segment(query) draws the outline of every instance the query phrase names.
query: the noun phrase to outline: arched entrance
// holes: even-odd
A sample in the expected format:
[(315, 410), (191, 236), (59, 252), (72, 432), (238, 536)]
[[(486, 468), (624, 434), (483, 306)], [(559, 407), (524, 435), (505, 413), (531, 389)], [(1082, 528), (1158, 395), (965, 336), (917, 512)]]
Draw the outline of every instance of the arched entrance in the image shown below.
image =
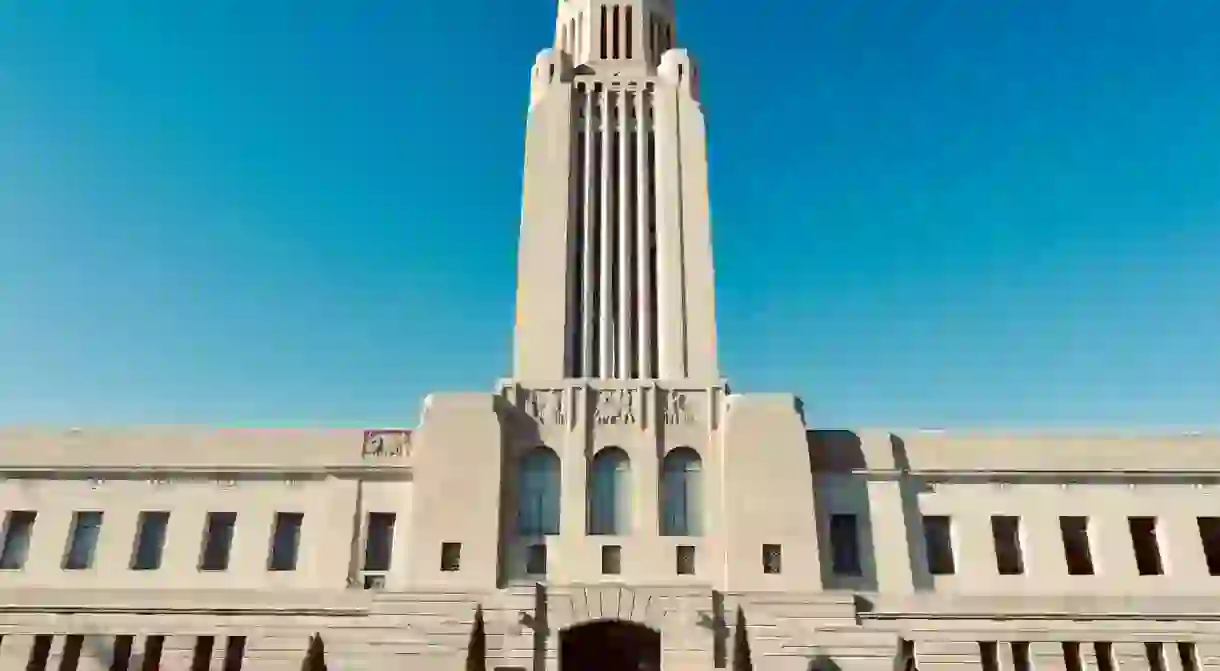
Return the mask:
[(660, 633), (646, 626), (621, 620), (601, 620), (578, 625), (560, 632), (560, 671), (660, 671), (661, 643)]

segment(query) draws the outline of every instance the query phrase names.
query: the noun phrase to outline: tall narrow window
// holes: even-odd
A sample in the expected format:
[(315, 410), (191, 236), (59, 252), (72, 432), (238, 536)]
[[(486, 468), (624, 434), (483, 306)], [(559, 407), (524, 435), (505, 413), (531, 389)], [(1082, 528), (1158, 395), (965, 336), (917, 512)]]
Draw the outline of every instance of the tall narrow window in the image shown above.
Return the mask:
[(40, 634), (35, 636), (33, 644), (31, 648), (26, 667), (26, 671), (46, 671), (48, 661), (53, 641), (53, 635)]
[(1200, 538), (1209, 575), (1216, 576), (1220, 575), (1220, 517), (1198, 517), (1197, 522)]
[(1097, 661), (1097, 667), (1098, 671), (1115, 671), (1117, 665), (1115, 661), (1113, 647), (1111, 643), (1107, 642), (1096, 642), (1093, 644), (1095, 657)]
[(1063, 542), (1067, 567), (1069, 575), (1094, 575), (1094, 570), (1088, 533), (1088, 517), (1062, 516), (1060, 520), (1061, 534)]
[(227, 639), (225, 655), (223, 662), (222, 671), (241, 671), (243, 664), (245, 654), (246, 640), (246, 636), (229, 636)]
[(3, 547), (0, 551), (0, 569), (7, 570), (18, 570), (23, 569), (28, 557), (33, 528), (36, 518), (36, 511), (10, 511), (5, 521)]
[(63, 649), (60, 658), (59, 670), (67, 671), (74, 671), (79, 668), (79, 662), (83, 647), (84, 635), (65, 635)]
[(268, 567), (272, 571), (293, 571), (297, 567), (299, 543), (303, 517), (303, 513), (278, 512), (275, 517)]
[(595, 535), (621, 535), (629, 532), (630, 512), (630, 460), (624, 451), (616, 447), (608, 447), (599, 451), (593, 460), (589, 474), (588, 504), (589, 514), (589, 533)]
[(559, 457), (551, 449), (544, 447), (535, 447), (525, 454), (520, 463), (520, 473), (518, 509), (518, 529), (520, 534), (527, 536), (558, 535), (560, 526), (560, 503), (561, 485), (560, 462)]
[(661, 535), (670, 536), (695, 536), (700, 534), (701, 498), (700, 490), (702, 470), (701, 460), (697, 452), (687, 447), (680, 447), (668, 452), (662, 463), (661, 494), (662, 513), (661, 520)]
[(830, 536), (832, 555), (832, 568), (835, 575), (850, 576), (860, 576), (862, 572), (860, 553), (860, 544), (858, 524), (856, 514), (833, 514), (830, 519)]
[(995, 551), (997, 570), (1000, 575), (1020, 575), (1024, 573), (1022, 550), (1020, 540), (1020, 527), (1019, 518), (1014, 516), (992, 516), (991, 522)]
[(1030, 646), (1028, 642), (1019, 642), (1011, 642), (1011, 651), (1013, 662), (1014, 671), (1031, 671)]
[(373, 512), (368, 515), (364, 564), (364, 571), (388, 571), (391, 563), (393, 547), (393, 540), (396, 518), (395, 513)]
[(166, 511), (146, 511), (140, 513), (137, 525), (137, 536), (130, 566), (131, 570), (156, 570), (161, 567), (163, 552), (170, 513)]
[(1182, 671), (1198, 671), (1199, 667), (1194, 644), (1189, 642), (1181, 642), (1177, 644), (1179, 659)]
[(70, 531), (69, 543), (64, 557), (63, 566), (64, 570), (82, 570), (92, 568), (95, 552), (103, 521), (103, 513), (99, 511), (80, 511), (74, 513)]
[(1140, 575), (1163, 575), (1163, 568), (1157, 534), (1156, 519), (1152, 517), (1131, 517), (1128, 521), (1138, 571)]
[(117, 635), (114, 640), (111, 657), (110, 671), (128, 671), (130, 662), (134, 639), (134, 635)]
[(150, 635), (145, 639), (144, 651), (142, 657), (141, 671), (159, 671), (161, 659), (165, 641), (165, 635)]
[(600, 59), (605, 60), (608, 56), (608, 9), (606, 5), (601, 5), (599, 28), (600, 26)]
[(620, 57), (621, 25), (620, 21), (621, 7), (616, 4), (612, 10), (612, 58), (618, 60)]
[(1166, 667), (1164, 655), (1164, 647), (1162, 643), (1158, 642), (1147, 642), (1144, 644), (1145, 650), (1145, 655), (1150, 671), (1165, 671)]
[(1000, 671), (1000, 667), (998, 657), (997, 643), (993, 641), (982, 641), (978, 642), (981, 665), (981, 671)]
[(629, 59), (633, 59), (633, 36), (634, 30), (632, 6), (628, 4), (625, 8), (625, 58)]
[(194, 648), (190, 667), (190, 671), (206, 671), (210, 668), (211, 658), (215, 641), (214, 636), (197, 636)]
[(236, 520), (236, 512), (209, 512), (206, 520), (199, 567), (200, 571), (223, 571), (228, 569)]
[(946, 516), (924, 516), (923, 521), (926, 557), (929, 572), (933, 575), (951, 575), (955, 573), (955, 563), (950, 518)]
[(1064, 671), (1083, 671), (1083, 661), (1081, 655), (1080, 644), (1077, 642), (1063, 642), (1062, 646), (1064, 665)]

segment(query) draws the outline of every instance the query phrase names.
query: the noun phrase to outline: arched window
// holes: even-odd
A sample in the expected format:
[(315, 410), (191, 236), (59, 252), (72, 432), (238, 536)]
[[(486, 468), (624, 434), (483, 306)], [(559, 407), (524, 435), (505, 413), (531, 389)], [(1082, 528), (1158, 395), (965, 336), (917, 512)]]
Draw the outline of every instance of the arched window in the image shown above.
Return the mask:
[(535, 447), (521, 457), (520, 470), (518, 508), (518, 531), (522, 536), (558, 535), (560, 523), (560, 489), (561, 481), (559, 457), (551, 449), (544, 447)]
[(616, 447), (608, 447), (599, 451), (593, 460), (589, 471), (588, 494), (588, 533), (592, 535), (621, 535), (629, 532), (630, 524), (630, 459), (624, 451)]
[(701, 498), (701, 478), (702, 464), (698, 453), (688, 447), (679, 447), (669, 452), (663, 460), (661, 482), (661, 535), (670, 536), (695, 536), (700, 534)]

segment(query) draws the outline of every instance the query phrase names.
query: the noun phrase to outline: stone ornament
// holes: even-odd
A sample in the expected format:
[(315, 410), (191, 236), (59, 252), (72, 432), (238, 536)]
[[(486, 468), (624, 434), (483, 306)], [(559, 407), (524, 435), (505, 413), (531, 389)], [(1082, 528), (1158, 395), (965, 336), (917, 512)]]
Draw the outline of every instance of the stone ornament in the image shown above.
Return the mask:
[(676, 425), (691, 424), (695, 423), (696, 418), (692, 408), (693, 402), (689, 400), (686, 392), (670, 391), (668, 397), (664, 413), (665, 417), (665, 423), (668, 425)]
[(361, 456), (366, 459), (402, 458), (409, 457), (411, 453), (411, 432), (407, 430), (365, 430)]
[(598, 390), (594, 411), (594, 423), (601, 425), (632, 425), (637, 423), (636, 406), (637, 389), (616, 389), (614, 390)]
[(534, 420), (541, 425), (548, 426), (561, 426), (566, 424), (567, 415), (563, 390), (548, 389), (550, 390), (534, 390), (526, 392), (524, 403), (526, 413)]

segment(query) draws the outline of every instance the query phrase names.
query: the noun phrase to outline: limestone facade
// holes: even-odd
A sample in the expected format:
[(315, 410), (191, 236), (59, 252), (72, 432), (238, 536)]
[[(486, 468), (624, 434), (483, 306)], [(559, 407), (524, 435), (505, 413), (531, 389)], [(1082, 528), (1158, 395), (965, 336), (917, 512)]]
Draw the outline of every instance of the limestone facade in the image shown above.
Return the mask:
[(532, 70), (513, 376), (486, 393), (431, 395), (415, 429), (275, 430), (173, 427), (0, 429), (0, 670), (296, 669), (313, 632), (322, 632), (332, 669), (461, 669), (481, 618), (487, 668), (553, 671), (565, 664), (565, 636), (591, 622), (623, 622), (660, 635), (659, 666), (666, 671), (744, 668), (747, 659), (759, 671), (894, 671), (913, 663), (923, 671), (1199, 671), (1220, 666), (1220, 438), (1211, 436), (1078, 433), (995, 434), (913, 430), (833, 430), (807, 426), (799, 400), (788, 394), (734, 394), (717, 367), (706, 149), (697, 64), (677, 44), (673, 0), (560, 0), (554, 45), (539, 56)]

